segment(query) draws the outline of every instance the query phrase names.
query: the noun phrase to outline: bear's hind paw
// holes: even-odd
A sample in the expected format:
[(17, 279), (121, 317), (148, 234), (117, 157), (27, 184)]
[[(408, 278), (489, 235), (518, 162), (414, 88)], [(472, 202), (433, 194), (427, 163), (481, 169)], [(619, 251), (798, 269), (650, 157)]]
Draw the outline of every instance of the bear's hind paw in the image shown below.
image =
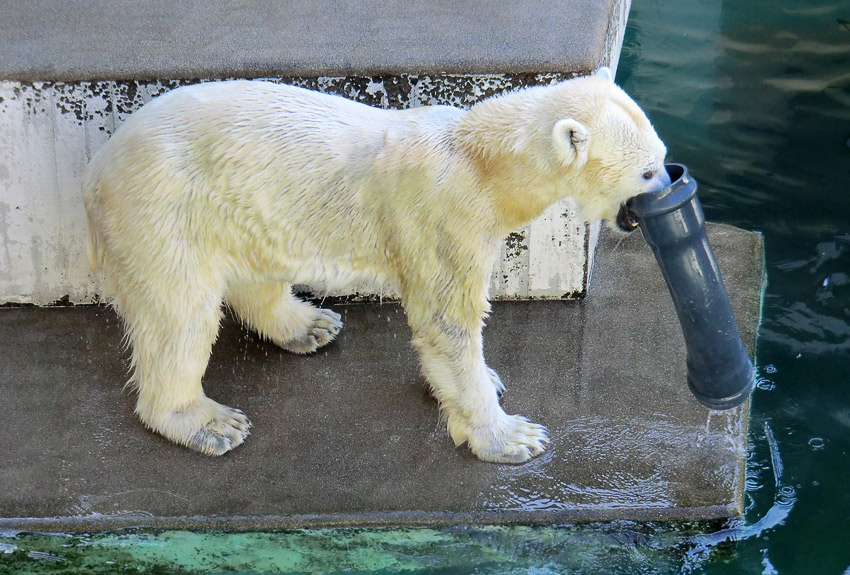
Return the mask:
[(311, 353), (332, 341), (340, 331), (342, 327), (341, 316), (333, 311), (325, 309), (319, 309), (316, 318), (313, 322), (307, 329), (305, 334), (293, 340), (281, 343), (280, 347), (292, 353), (302, 355)]

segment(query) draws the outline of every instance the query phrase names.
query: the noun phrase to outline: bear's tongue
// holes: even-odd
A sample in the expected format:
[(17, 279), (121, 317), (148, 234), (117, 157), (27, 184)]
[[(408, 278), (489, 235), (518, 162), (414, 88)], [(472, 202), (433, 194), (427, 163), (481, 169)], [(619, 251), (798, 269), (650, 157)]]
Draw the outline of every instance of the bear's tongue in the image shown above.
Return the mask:
[(628, 232), (632, 232), (639, 226), (638, 216), (628, 208), (626, 204), (621, 204), (616, 220), (616, 223), (621, 230)]

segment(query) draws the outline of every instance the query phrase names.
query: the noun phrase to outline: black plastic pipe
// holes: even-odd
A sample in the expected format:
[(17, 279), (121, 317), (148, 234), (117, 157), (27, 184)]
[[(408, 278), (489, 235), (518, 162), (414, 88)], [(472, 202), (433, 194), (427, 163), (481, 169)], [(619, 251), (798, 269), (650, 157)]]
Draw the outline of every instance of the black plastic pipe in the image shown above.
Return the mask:
[(687, 383), (695, 398), (706, 407), (716, 410), (728, 409), (739, 405), (749, 396), (754, 384), (754, 369), (740, 336), (726, 289), (705, 232), (705, 217), (696, 193), (697, 184), (684, 165), (667, 163), (666, 169), (672, 181), (671, 185), (659, 191), (641, 194), (630, 199), (626, 206), (636, 217), (645, 239), (652, 248), (672, 297), (682, 329), (687, 349)]

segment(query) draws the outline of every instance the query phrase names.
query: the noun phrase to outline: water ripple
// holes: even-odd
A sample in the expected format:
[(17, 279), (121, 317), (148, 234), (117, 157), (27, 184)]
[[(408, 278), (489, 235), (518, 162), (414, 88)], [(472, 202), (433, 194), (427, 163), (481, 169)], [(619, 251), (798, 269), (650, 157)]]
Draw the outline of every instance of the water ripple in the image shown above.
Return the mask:
[(738, 541), (761, 536), (763, 532), (774, 528), (785, 522), (796, 502), (797, 498), (795, 488), (783, 483), (783, 464), (781, 459), (777, 442), (769, 423), (765, 422), (763, 428), (770, 452), (774, 475), (775, 493), (773, 506), (759, 520), (750, 525), (742, 524), (712, 533), (693, 536), (688, 539), (698, 545), (691, 551), (696, 556), (703, 557), (715, 546), (724, 541)]

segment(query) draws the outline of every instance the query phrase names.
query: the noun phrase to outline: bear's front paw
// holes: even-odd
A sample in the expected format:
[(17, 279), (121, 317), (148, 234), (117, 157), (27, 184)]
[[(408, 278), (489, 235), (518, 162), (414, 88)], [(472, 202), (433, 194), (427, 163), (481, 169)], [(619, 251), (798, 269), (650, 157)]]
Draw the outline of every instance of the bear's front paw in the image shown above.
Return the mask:
[(318, 309), (316, 318), (311, 325), (307, 327), (305, 334), (295, 339), (282, 343), (281, 347), (289, 352), (303, 355), (311, 353), (315, 351), (319, 348), (331, 342), (340, 331), (342, 327), (341, 316), (333, 311), (325, 309)]
[(467, 442), (472, 452), (481, 460), (490, 462), (520, 464), (544, 452), (549, 441), (547, 429), (541, 425), (529, 422), (526, 418), (518, 415), (506, 416), (493, 428), (479, 430), (471, 429), (467, 437)]
[(241, 410), (220, 405), (221, 410), (215, 417), (189, 438), (186, 444), (190, 448), (208, 455), (221, 455), (242, 444), (250, 433), (251, 423)]
[(221, 455), (242, 444), (250, 433), (251, 423), (242, 411), (218, 403), (203, 394), (189, 404), (177, 409), (167, 409), (160, 405), (150, 397), (140, 396), (136, 411), (146, 426), (172, 441), (208, 455)]

